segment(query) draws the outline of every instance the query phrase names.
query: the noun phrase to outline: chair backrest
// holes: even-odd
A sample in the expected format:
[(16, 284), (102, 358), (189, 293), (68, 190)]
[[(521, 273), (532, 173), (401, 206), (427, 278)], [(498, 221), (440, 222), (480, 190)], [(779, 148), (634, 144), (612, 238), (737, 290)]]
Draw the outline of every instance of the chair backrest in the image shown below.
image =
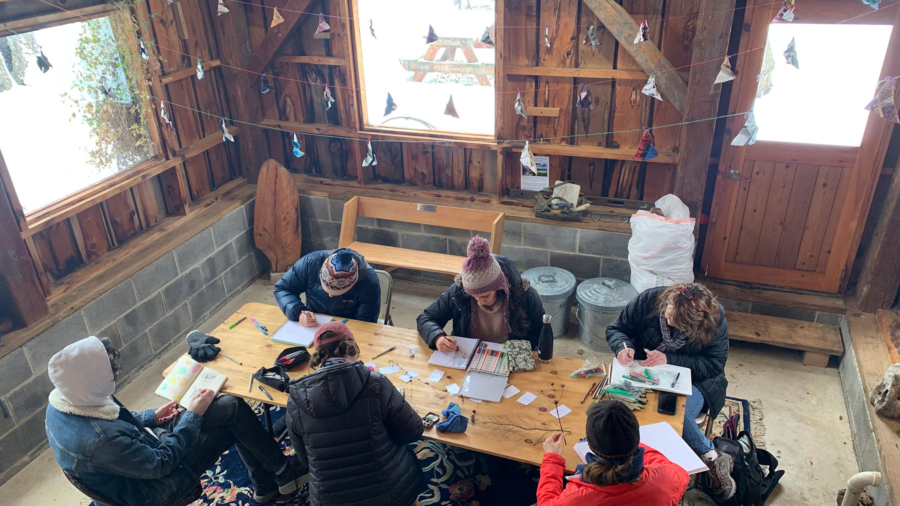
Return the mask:
[(96, 493), (90, 490), (85, 486), (75, 477), (71, 475), (67, 472), (63, 471), (65, 476), (72, 485), (83, 494), (94, 501), (94, 503), (109, 506), (121, 506), (116, 503), (110, 501)]
[(393, 324), (390, 314), (392, 291), (392, 276), (386, 271), (376, 269), (375, 272), (378, 278), (381, 292), (381, 302), (383, 306), (383, 311), (380, 311), (380, 319), (384, 325), (393, 325)]

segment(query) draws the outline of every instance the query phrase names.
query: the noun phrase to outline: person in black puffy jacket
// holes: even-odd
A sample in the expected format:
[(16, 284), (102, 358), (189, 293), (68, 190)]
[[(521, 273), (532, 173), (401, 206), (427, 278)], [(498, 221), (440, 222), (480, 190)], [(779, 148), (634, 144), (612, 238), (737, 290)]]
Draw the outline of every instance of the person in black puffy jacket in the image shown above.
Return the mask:
[(299, 461), (309, 466), (309, 498), (312, 506), (409, 506), (418, 504), (418, 496), (424, 489), (424, 476), (416, 456), (408, 444), (421, 438), (424, 428), (421, 418), (386, 377), (370, 369), (358, 361), (359, 349), (349, 329), (339, 321), (321, 325), (314, 337), (315, 350), (310, 365), (318, 368), (315, 372), (291, 382), (285, 422)]

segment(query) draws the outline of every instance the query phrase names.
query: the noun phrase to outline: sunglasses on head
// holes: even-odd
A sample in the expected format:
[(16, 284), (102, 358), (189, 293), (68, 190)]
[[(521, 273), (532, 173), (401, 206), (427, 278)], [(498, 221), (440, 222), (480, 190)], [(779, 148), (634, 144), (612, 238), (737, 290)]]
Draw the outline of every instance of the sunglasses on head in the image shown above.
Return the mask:
[(695, 309), (705, 313), (706, 309), (702, 308), (699, 303), (699, 301), (694, 294), (690, 291), (688, 287), (684, 287), (680, 289), (680, 293), (687, 301), (691, 302)]

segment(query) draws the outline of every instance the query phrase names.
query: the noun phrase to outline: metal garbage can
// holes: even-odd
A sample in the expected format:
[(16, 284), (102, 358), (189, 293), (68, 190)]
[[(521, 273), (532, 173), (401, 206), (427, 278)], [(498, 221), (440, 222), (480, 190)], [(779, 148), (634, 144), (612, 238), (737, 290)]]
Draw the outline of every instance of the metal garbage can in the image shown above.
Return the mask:
[(579, 341), (588, 349), (599, 352), (612, 352), (606, 340), (606, 329), (616, 318), (627, 303), (639, 294), (631, 284), (617, 279), (600, 277), (584, 281), (577, 288), (576, 297), (578, 301), (577, 316), (580, 325), (579, 332)]
[(551, 315), (551, 326), (555, 339), (565, 335), (568, 331), (569, 319), (571, 313), (572, 295), (576, 286), (576, 280), (573, 274), (566, 270), (556, 267), (545, 266), (530, 269), (521, 274), (528, 280), (540, 296), (544, 309), (545, 314)]

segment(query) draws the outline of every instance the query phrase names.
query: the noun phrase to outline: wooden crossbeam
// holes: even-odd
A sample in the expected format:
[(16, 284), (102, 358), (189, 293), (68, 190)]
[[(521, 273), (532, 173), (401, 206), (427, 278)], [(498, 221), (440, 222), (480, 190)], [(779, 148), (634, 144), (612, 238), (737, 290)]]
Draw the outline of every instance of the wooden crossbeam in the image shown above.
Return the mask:
[(455, 74), (459, 74), (487, 76), (494, 74), (494, 65), (482, 63), (446, 62), (437, 62), (417, 60), (401, 60), (401, 64), (404, 70), (425, 73), (433, 72)]
[[(687, 84), (680, 74), (674, 70), (674, 66), (663, 56), (654, 41), (650, 41), (634, 44), (634, 39), (639, 30), (639, 26), (628, 12), (620, 5), (613, 0), (584, 0), (585, 5), (589, 7), (619, 42), (619, 47), (624, 49), (641, 67), (648, 74), (656, 73), (656, 85), (664, 97), (681, 113), (685, 113), (685, 106), (688, 89)], [(702, 36), (703, 32), (698, 30), (698, 39)]]
[(288, 63), (311, 64), (337, 66), (344, 66), (348, 64), (347, 60), (343, 58), (320, 56), (304, 56), (284, 55), (280, 55), (275, 57), (274, 61), (278, 63)]
[[(184, 69), (161, 76), (160, 82), (165, 85), (191, 76), (196, 75), (196, 67), (189, 67)], [(205, 61), (203, 64), (204, 72), (220, 66), (222, 62), (218, 59)]]
[[(310, 4), (312, 0), (288, 0), (281, 12), (284, 21), (267, 31), (263, 40), (253, 51), (245, 68), (255, 74), (260, 74), (272, 61), (287, 37), (299, 22), (302, 13)], [(258, 78), (250, 79), (252, 87), (258, 80)]]

